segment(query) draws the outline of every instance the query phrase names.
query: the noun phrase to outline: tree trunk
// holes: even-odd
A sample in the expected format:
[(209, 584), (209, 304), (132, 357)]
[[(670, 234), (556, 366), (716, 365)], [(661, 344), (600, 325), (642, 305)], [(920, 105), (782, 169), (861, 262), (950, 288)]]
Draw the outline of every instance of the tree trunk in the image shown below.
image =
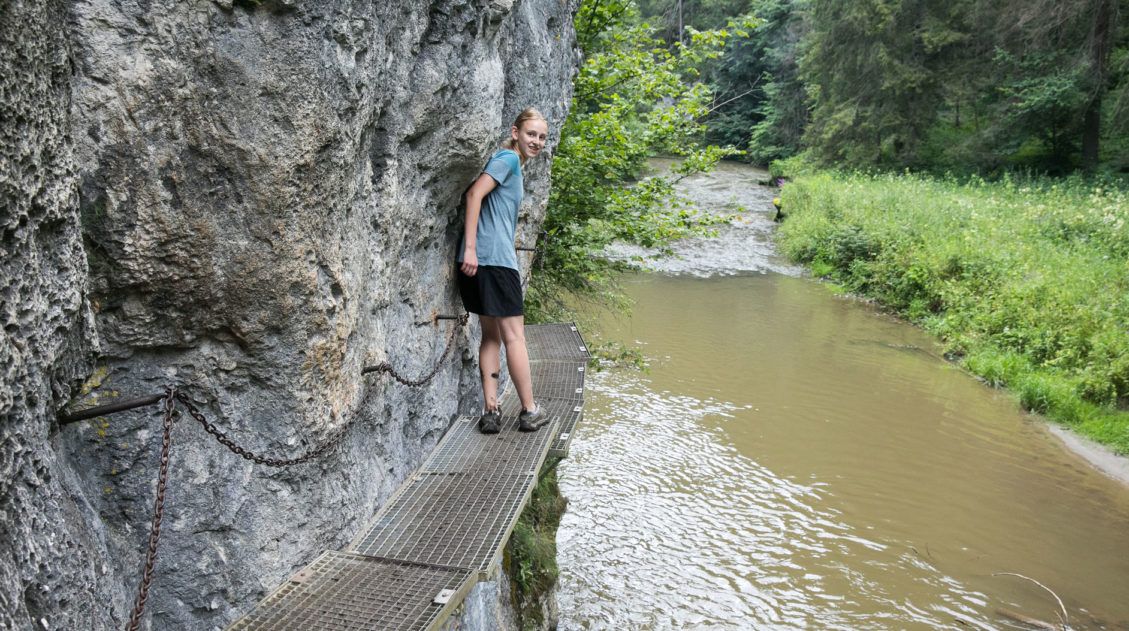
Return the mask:
[(1106, 89), (1111, 26), (1117, 17), (1116, 0), (1098, 0), (1094, 15), (1094, 19), (1090, 40), (1090, 59), (1093, 81), (1091, 96), (1084, 116), (1082, 138), (1082, 164), (1085, 169), (1091, 170), (1097, 166), (1099, 157), (1101, 125), (1100, 116), (1103, 95)]
[(1082, 137), (1082, 167), (1087, 170), (1092, 170), (1098, 165), (1100, 142), (1100, 127), (1101, 93), (1099, 92), (1091, 101), (1084, 115)]

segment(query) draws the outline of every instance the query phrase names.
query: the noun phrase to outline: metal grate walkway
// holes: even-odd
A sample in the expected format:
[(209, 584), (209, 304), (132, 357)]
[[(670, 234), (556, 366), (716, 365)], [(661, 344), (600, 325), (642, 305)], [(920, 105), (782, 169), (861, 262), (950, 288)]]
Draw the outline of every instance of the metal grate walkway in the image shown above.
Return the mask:
[(384, 505), (344, 552), (326, 551), (231, 626), (229, 630), (435, 630), (448, 617), (478, 580), (485, 580), (496, 564), (513, 528), (536, 483), (538, 472), (547, 455), (565, 457), (576, 424), (582, 417), (584, 379), (589, 352), (576, 327), (568, 324), (526, 326), (535, 397), (548, 414), (549, 423), (535, 434), (516, 430), (520, 402), (511, 388), (501, 395), (502, 433), (490, 436), (477, 432), (477, 419), (460, 417), (421, 466)]

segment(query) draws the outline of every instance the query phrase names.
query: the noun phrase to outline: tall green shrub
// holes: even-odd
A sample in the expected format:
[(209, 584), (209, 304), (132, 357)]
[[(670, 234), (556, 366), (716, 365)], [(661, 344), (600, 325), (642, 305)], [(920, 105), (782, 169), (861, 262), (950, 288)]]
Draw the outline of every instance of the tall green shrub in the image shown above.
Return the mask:
[[(707, 222), (674, 195), (672, 178), (709, 169), (733, 150), (702, 143), (703, 123), (712, 93), (699, 79), (701, 64), (719, 56), (730, 36), (743, 34), (753, 23), (744, 21), (725, 28), (707, 31), (688, 30), (686, 42), (669, 49), (640, 17), (635, 4), (628, 0), (585, 0), (576, 17), (578, 39), (586, 56), (574, 84), (573, 106), (564, 125), (554, 159), (549, 207), (544, 227), (548, 235), (542, 243), (537, 268), (526, 299), (531, 319), (558, 317), (564, 309), (564, 293), (614, 303), (616, 295), (611, 277), (616, 265), (600, 256), (608, 244), (618, 240), (646, 246), (660, 246), (702, 228)], [(648, 158), (659, 152), (683, 158), (672, 176), (655, 176), (640, 180)]]

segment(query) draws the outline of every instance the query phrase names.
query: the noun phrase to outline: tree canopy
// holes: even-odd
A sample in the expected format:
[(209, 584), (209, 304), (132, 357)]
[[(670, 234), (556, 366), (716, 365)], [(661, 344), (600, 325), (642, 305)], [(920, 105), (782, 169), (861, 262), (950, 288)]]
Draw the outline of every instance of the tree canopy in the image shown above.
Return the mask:
[(1079, 168), (1129, 169), (1129, 0), (778, 0), (648, 0), (640, 3), (644, 16), (663, 23), (659, 31), (672, 45), (679, 40), (678, 15), (685, 28), (708, 28), (736, 15), (754, 15), (764, 20), (762, 27), (729, 41), (724, 54), (703, 70), (716, 96), (707, 125), (708, 138), (748, 149), (749, 158), (763, 162), (807, 149), (822, 162), (956, 170), (996, 170), (1022, 166), (1059, 174)]

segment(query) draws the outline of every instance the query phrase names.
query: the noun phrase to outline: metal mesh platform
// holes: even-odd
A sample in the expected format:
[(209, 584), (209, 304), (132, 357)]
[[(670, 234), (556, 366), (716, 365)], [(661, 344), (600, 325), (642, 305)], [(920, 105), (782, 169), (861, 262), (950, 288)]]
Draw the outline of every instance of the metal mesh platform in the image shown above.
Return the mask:
[(331, 551), (326, 552), (265, 599), (252, 611), (228, 628), (232, 630), (310, 631), (329, 629), (366, 631), (372, 629), (392, 630), (429, 629), (460, 602), (471, 585), (472, 572), (464, 568), (432, 566)]
[[(582, 399), (568, 398), (564, 399), (543, 397), (538, 393), (537, 398), (538, 403), (543, 409), (551, 423), (556, 425), (543, 428), (538, 434), (549, 432), (549, 455), (556, 457), (564, 457), (567, 453), (567, 449), (576, 424), (582, 416)], [(506, 396), (500, 403), (500, 410), (505, 420), (520, 413), (521, 406), (516, 396), (510, 397)]]
[(458, 473), (480, 471), (491, 471), (508, 475), (536, 474), (545, 454), (547, 437), (554, 429), (552, 424), (535, 433), (524, 433), (517, 431), (517, 415), (520, 410), (520, 404), (511, 404), (508, 411), (503, 411), (502, 431), (495, 435), (484, 435), (477, 430), (477, 418), (461, 417), (447, 433), (421, 468), (423, 473)]
[(584, 361), (542, 361), (531, 363), (531, 372), (533, 392), (538, 401), (548, 398), (574, 400), (579, 402), (583, 400), (583, 389), (586, 367)]
[(575, 360), (586, 362), (590, 357), (587, 346), (574, 325), (566, 324), (546, 324), (542, 325), (527, 325), (525, 329), (527, 346), (531, 362), (550, 360)]
[[(576, 425), (582, 417), (583, 385), (590, 353), (576, 326), (570, 323), (526, 326), (526, 336), (531, 362), (534, 392), (539, 404), (543, 405), (557, 424), (554, 438), (550, 446), (549, 455), (555, 457), (565, 457)], [(503, 412), (507, 411), (506, 402), (502, 401)]]
[(577, 424), (583, 417), (582, 407), (578, 405), (571, 409), (562, 413), (554, 434), (554, 438), (550, 446), (548, 455), (552, 457), (563, 458), (567, 456), (570, 443)]
[(477, 418), (458, 418), (416, 474), (408, 478), (345, 552), (326, 552), (229, 628), (233, 630), (267, 629), (308, 631), (377, 629), (434, 630), (462, 600), (472, 585), (496, 566), (502, 550), (537, 481), (538, 472), (548, 453), (563, 457), (582, 413), (584, 379), (589, 353), (575, 326), (566, 324), (526, 326), (534, 392), (548, 419), (539, 432), (523, 433), (516, 430), (520, 403), (512, 389), (501, 394), (502, 432), (496, 435), (482, 435), (477, 428)]
[(403, 492), (379, 512), (375, 521), (350, 549), (358, 554), (469, 568), (485, 574), (490, 569), (499, 554), (536, 480), (535, 474), (514, 475), (492, 471), (477, 471), (472, 473), (424, 474), (413, 478)]

